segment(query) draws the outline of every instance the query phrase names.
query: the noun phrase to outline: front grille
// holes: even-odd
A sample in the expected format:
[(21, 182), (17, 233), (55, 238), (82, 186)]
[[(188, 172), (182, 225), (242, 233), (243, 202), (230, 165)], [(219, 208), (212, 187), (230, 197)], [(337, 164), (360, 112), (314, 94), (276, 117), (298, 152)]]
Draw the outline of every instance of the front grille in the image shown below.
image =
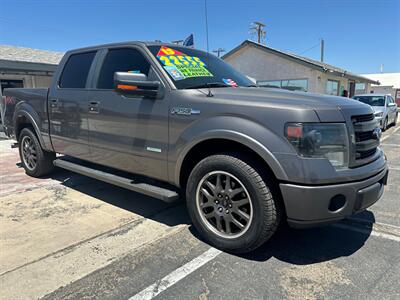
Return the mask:
[(365, 141), (371, 139), (373, 139), (373, 131), (368, 131), (366, 132), (358, 132), (356, 135), (356, 142), (360, 142)]
[(368, 114), (366, 115), (361, 115), (353, 116), (352, 119), (353, 123), (357, 123), (366, 122), (370, 121), (374, 119), (374, 115), (372, 114)]
[(376, 147), (375, 149), (371, 149), (366, 151), (358, 152), (356, 154), (356, 159), (364, 159), (369, 157), (375, 154), (376, 152)]
[(355, 136), (355, 160), (358, 161), (367, 159), (375, 154), (379, 145), (379, 140), (374, 137), (373, 130), (379, 125), (375, 119), (373, 114), (368, 114), (366, 115), (358, 115), (351, 118), (353, 125)]

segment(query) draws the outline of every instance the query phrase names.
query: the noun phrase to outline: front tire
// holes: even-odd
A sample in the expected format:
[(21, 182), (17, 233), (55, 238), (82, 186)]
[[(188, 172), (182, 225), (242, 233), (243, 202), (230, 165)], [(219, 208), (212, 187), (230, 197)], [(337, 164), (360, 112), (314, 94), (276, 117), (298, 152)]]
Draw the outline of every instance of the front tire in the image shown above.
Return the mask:
[(54, 168), (53, 162), (55, 158), (55, 153), (45, 151), (42, 149), (38, 139), (34, 132), (29, 128), (23, 128), (19, 136), (19, 152), (22, 164), (25, 170), (26, 174), (33, 177), (39, 177), (43, 176), (52, 172)]
[(388, 117), (386, 117), (384, 121), (382, 126), (382, 130), (383, 132), (387, 130), (388, 124)]
[(236, 253), (243, 253), (251, 251), (262, 245), (276, 232), (280, 219), (280, 211), (271, 192), (273, 185), (267, 177), (263, 177), (243, 158), (235, 153), (225, 155), (215, 155), (205, 158), (196, 165), (189, 176), (186, 192), (186, 198), (188, 211), (194, 225), (201, 235), (209, 244), (226, 251)]

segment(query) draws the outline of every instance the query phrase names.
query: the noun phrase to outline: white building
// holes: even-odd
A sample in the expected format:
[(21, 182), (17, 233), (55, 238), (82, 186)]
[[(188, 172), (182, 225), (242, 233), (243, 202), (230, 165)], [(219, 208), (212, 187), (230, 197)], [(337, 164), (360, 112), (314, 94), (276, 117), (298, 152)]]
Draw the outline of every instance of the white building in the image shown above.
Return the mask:
[(364, 74), (362, 75), (375, 81), (379, 81), (380, 85), (371, 85), (371, 92), (378, 93), (391, 94), (391, 96), (395, 99), (398, 104), (400, 104), (400, 73), (379, 73), (377, 74)]
[(285, 88), (291, 90), (300, 90), (325, 94), (338, 95), (344, 95), (345, 89), (350, 97), (357, 93), (369, 93), (371, 84), (378, 84), (378, 82), (337, 67), (311, 59), (294, 54), (285, 52), (265, 46), (249, 40), (246, 40), (237, 47), (230, 51), (222, 57), (226, 61), (232, 65), (238, 70), (250, 77), (255, 78), (258, 84), (262, 86)]

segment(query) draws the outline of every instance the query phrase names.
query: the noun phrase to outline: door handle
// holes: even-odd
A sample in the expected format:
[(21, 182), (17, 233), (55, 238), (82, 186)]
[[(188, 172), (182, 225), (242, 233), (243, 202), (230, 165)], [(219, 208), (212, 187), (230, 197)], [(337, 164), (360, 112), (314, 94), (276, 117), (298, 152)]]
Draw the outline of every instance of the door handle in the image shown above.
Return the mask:
[(60, 100), (56, 99), (50, 99), (50, 107), (52, 108), (56, 108), (58, 105), (58, 101)]
[(99, 113), (99, 108), (100, 102), (98, 101), (90, 101), (89, 104), (89, 113)]

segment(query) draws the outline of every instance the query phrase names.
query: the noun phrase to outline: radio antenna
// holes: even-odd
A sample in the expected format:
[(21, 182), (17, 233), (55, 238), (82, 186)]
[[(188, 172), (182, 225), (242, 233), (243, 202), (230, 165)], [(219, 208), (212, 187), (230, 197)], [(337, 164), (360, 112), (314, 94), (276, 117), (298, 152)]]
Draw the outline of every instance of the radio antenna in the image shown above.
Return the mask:
[[(209, 54), (210, 56), (209, 49), (209, 41), (208, 24), (208, 15), (207, 4), (207, 0), (204, 0), (205, 16), (206, 38), (207, 56), (207, 66), (209, 63)], [(207, 98), (208, 97), (212, 97), (214, 96), (211, 90), (211, 88), (209, 84), (207, 84), (208, 88)]]

